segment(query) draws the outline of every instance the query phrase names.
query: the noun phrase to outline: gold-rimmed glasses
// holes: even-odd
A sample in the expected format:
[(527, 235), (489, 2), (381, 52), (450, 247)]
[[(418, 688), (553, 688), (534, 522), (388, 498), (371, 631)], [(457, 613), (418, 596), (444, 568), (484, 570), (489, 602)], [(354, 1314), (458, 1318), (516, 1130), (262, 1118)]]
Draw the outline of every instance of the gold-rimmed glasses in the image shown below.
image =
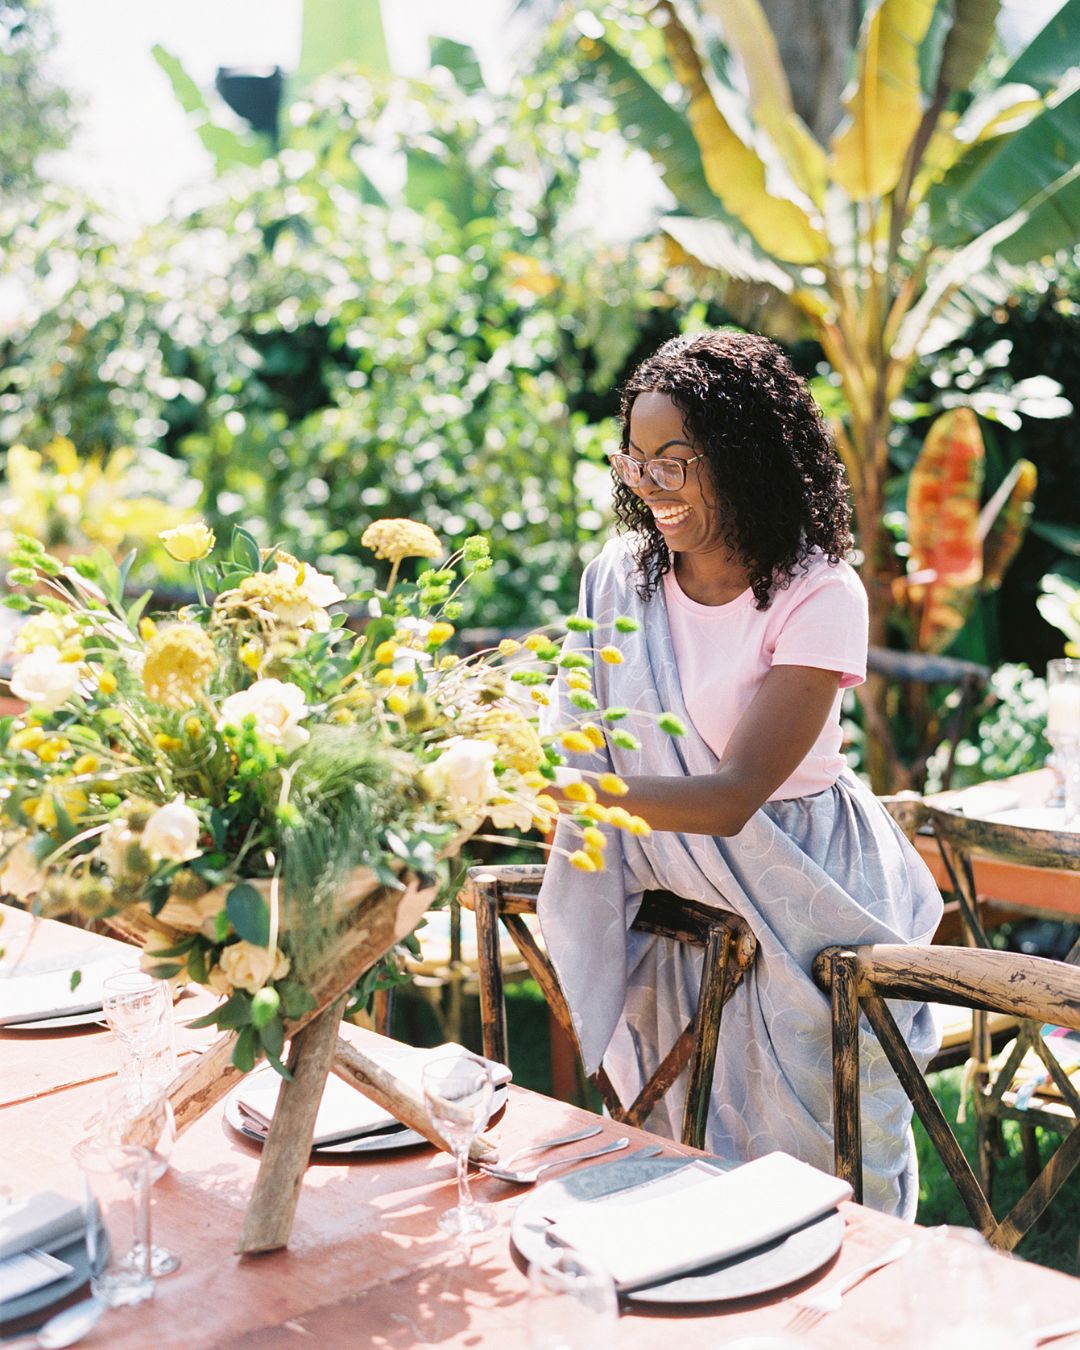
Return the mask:
[(677, 491), (685, 485), (687, 467), (705, 456), (701, 453), (688, 459), (670, 459), (660, 458), (645, 462), (637, 460), (623, 453), (615, 453), (609, 456), (609, 462), (620, 480), (628, 487), (637, 487), (645, 475), (649, 476), (657, 487), (665, 491)]

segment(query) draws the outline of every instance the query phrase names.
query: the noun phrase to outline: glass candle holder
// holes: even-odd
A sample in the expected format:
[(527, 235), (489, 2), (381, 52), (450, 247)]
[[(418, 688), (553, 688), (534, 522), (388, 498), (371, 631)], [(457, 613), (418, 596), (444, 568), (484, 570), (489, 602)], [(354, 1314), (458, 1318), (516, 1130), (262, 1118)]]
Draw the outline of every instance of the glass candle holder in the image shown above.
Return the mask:
[(1080, 659), (1060, 658), (1047, 663), (1047, 738), (1054, 750), (1053, 765), (1062, 785), (1065, 828), (1080, 829)]

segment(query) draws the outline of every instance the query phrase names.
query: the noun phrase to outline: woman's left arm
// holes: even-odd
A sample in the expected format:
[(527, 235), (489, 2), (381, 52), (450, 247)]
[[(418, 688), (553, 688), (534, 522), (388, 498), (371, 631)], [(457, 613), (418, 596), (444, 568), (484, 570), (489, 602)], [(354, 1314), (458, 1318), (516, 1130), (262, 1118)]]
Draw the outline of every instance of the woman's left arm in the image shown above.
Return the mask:
[(841, 673), (807, 666), (776, 665), (767, 673), (756, 695), (734, 730), (715, 773), (705, 775), (671, 776), (642, 775), (626, 778), (629, 793), (619, 799), (599, 792), (599, 800), (606, 805), (620, 805), (641, 816), (656, 830), (716, 836), (734, 836), (794, 771), (811, 750), (828, 719), (841, 679)]

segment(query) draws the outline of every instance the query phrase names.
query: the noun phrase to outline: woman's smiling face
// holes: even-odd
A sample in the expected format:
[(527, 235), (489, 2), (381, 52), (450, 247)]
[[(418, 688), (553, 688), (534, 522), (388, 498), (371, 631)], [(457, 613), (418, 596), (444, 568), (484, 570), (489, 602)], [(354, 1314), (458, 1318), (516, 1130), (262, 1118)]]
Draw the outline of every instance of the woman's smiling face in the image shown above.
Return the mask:
[(648, 474), (644, 474), (639, 484), (631, 489), (651, 511), (656, 525), (673, 553), (704, 552), (723, 548), (720, 531), (720, 514), (704, 459), (686, 431), (682, 412), (666, 393), (644, 391), (635, 398), (630, 415), (629, 444), (626, 453), (643, 464), (656, 459), (681, 460), (686, 464), (684, 485), (676, 490), (660, 489)]

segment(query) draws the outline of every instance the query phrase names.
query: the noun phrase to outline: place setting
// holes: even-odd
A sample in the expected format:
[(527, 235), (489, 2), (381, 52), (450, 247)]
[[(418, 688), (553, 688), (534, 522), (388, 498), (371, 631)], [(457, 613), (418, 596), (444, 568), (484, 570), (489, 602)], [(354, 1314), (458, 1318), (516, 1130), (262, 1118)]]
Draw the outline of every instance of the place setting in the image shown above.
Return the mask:
[(0, 964), (0, 1032), (11, 1034), (33, 1032), (62, 1031), (105, 1024), (105, 1006), (110, 990), (122, 988), (122, 978), (126, 972), (138, 971), (138, 954), (130, 949), (117, 948), (110, 944), (79, 955), (67, 954), (15, 960)]

